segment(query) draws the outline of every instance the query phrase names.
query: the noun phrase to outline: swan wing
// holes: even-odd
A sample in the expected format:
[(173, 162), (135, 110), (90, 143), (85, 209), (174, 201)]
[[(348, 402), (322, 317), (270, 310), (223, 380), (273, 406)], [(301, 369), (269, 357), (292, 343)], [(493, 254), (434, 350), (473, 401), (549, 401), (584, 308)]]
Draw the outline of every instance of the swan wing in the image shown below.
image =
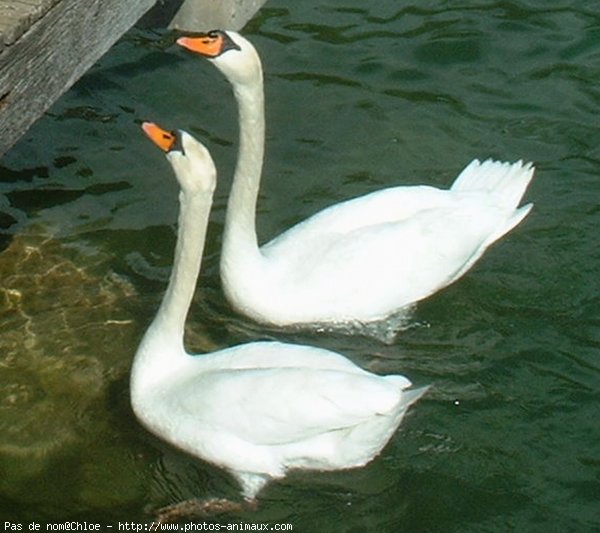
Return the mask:
[(261, 252), (270, 257), (292, 253), (299, 247), (313, 246), (315, 237), (325, 240), (329, 238), (336, 239), (341, 235), (348, 234), (364, 228), (405, 220), (424, 209), (447, 206), (452, 199), (448, 196), (448, 192), (427, 186), (408, 186), (406, 187), (394, 187), (376, 191), (362, 196), (341, 202), (326, 208), (285, 231), (261, 247)]
[(439, 209), (455, 208), (463, 203), (467, 205), (478, 203), (483, 206), (489, 204), (507, 209), (516, 210), (534, 174), (534, 168), (530, 163), (525, 164), (521, 161), (512, 164), (488, 159), (482, 163), (477, 158), (463, 169), (454, 182), (450, 190), (444, 190), (429, 186), (402, 186), (387, 188), (345, 201), (326, 208), (286, 231), (262, 247), (263, 252), (267, 255), (275, 255), (293, 253), (293, 248), (312, 245), (316, 236), (322, 235), (324, 240), (338, 237), (342, 234), (348, 234), (361, 229), (389, 223), (405, 221), (421, 212)]
[(322, 316), (337, 316), (342, 308), (347, 315), (360, 317), (367, 309), (371, 316), (384, 316), (392, 310), (422, 299), (454, 281), (472, 265), (492, 242), (527, 214), (529, 206), (516, 216), (514, 211), (498, 207), (492, 203), (471, 202), (467, 200), (456, 199), (449, 207), (424, 210), (405, 220), (359, 228), (343, 235), (322, 234), (313, 236), (310, 246), (295, 247), (286, 253), (271, 256), (273, 275), (279, 277), (282, 298), (297, 302), (297, 309), (310, 308), (310, 302), (318, 299)]
[(186, 418), (199, 426), (232, 435), (238, 439), (258, 445), (278, 445), (302, 441), (319, 434), (354, 426), (373, 417), (386, 415), (401, 403), (403, 387), (409, 382), (403, 378), (399, 381), (368, 374), (364, 375), (337, 371), (300, 368), (266, 368), (262, 369), (225, 369), (202, 373), (177, 385), (178, 411), (186, 413)]

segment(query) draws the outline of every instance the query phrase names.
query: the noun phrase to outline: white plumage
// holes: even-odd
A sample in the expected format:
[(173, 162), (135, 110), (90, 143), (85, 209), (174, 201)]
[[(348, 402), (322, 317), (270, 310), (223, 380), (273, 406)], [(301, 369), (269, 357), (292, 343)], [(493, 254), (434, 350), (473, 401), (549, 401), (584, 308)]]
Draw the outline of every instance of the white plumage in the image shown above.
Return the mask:
[(165, 295), (155, 318), (145, 334), (135, 355), (131, 378), (131, 401), (136, 416), (153, 433), (194, 456), (224, 468), (239, 481), (245, 500), (252, 501), (267, 481), (283, 477), (289, 468), (330, 470), (364, 466), (381, 451), (399, 425), (408, 407), (425, 393), (426, 388), (410, 389), (411, 381), (400, 375), (380, 376), (367, 372), (337, 353), (314, 347), (276, 342), (253, 342), (198, 356), (186, 354), (183, 341), (184, 324), (198, 276), (216, 177), (214, 166), (208, 151), (188, 134), (181, 132), (181, 148), (169, 139), (170, 134), (148, 123), (143, 126), (150, 137), (160, 143), (168, 141), (164, 148), (181, 186), (179, 228), (173, 269)]
[(225, 294), (236, 309), (260, 322), (275, 325), (367, 323), (379, 321), (449, 285), (470, 269), (491, 244), (517, 225), (531, 209), (532, 205), (518, 206), (535, 171), (530, 164), (475, 160), (464, 169), (448, 191), (426, 186), (392, 187), (331, 206), (293, 227), (259, 248), (255, 228), (255, 214), (264, 150), (264, 103), (262, 69), (259, 57), (253, 45), (238, 33), (216, 31), (194, 38), (180, 38), (179, 44), (208, 58), (223, 72), (232, 85), (239, 109), (240, 145), (238, 161), (228, 205), (221, 264), (221, 273)]

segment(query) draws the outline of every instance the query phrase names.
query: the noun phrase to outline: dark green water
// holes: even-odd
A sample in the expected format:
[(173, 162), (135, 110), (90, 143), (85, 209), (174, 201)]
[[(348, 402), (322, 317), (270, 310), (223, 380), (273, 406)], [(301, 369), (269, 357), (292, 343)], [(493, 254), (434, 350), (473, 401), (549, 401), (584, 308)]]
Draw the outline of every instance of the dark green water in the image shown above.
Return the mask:
[[(328, 204), (388, 185), (424, 183), (446, 187), (473, 157), (534, 161), (539, 171), (525, 198), (536, 206), (523, 224), (493, 247), (475, 268), (454, 285), (417, 306), (410, 328), (389, 345), (365, 338), (290, 334), (276, 337), (334, 348), (375, 372), (405, 374), (416, 384), (433, 383), (432, 390), (413, 410), (382, 455), (365, 469), (333, 474), (298, 473), (264, 490), (256, 513), (215, 518), (214, 523), (262, 522), (294, 524), (293, 531), (400, 532), (599, 531), (600, 487), (600, 281), (600, 4), (590, 1), (380, 1), (373, 8), (358, 0), (271, 0), (245, 30), (262, 54), (266, 74), (268, 147), (259, 211), (259, 234), (264, 240)], [(152, 119), (169, 128), (186, 128), (207, 143), (218, 164), (220, 177), (202, 277), (190, 318), (189, 348), (201, 351), (276, 335), (234, 314), (223, 300), (218, 281), (218, 258), (225, 202), (237, 148), (236, 113), (229, 87), (213, 66), (174, 47), (169, 33), (135, 30), (126, 36), (2, 159), (0, 174), (0, 522), (57, 522), (74, 519), (110, 523), (149, 520), (145, 510), (193, 496), (237, 496), (237, 486), (224, 473), (170, 449), (140, 428), (128, 407), (128, 371), (138, 340), (160, 300), (172, 257), (177, 187), (164, 157), (141, 135), (139, 120)]]

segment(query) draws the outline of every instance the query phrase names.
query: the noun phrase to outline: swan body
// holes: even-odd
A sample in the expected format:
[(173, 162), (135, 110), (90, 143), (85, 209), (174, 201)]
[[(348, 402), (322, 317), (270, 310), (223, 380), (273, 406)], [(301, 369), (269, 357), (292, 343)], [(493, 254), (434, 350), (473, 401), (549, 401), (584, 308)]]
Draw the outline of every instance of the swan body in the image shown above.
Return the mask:
[(189, 454), (226, 469), (239, 481), (245, 500), (253, 501), (260, 490), (269, 480), (281, 478), (292, 468), (330, 470), (363, 466), (379, 453), (398, 427), (409, 406), (423, 395), (427, 388), (409, 389), (411, 382), (401, 375), (380, 376), (367, 372), (337, 353), (314, 347), (276, 342), (253, 342), (194, 357), (185, 351), (183, 338), (185, 321), (198, 276), (216, 177), (214, 166), (207, 149), (187, 133), (181, 132), (180, 145), (173, 140), (173, 135), (147, 122), (143, 127), (150, 137), (165, 150), (181, 186), (179, 226), (174, 265), (166, 292), (156, 316), (146, 332), (135, 355), (131, 377), (131, 403), (136, 416), (153, 433)]
[(367, 323), (381, 320), (427, 297), (458, 279), (478, 260), (489, 246), (513, 228), (528, 214), (532, 205), (518, 206), (535, 171), (530, 164), (474, 160), (462, 172), (448, 191), (426, 186), (403, 186), (388, 188), (331, 206), (293, 227), (259, 248), (255, 228), (255, 211), (264, 150), (264, 105), (262, 69), (258, 54), (250, 42), (236, 32), (215, 31), (196, 37), (185, 37), (178, 40), (179, 44), (208, 58), (223, 72), (232, 85), (239, 109), (240, 135), (239, 155), (227, 211), (221, 266), (221, 275), (225, 293), (236, 310), (260, 322), (280, 326), (304, 324)]

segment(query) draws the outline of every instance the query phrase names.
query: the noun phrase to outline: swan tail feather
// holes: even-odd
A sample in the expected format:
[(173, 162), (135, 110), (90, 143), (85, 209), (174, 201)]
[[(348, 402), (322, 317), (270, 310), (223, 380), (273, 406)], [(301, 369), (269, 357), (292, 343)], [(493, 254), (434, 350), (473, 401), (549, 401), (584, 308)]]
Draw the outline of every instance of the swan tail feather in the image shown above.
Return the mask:
[(402, 391), (402, 395), (401, 402), (404, 408), (408, 408), (408, 407), (416, 402), (429, 390), (430, 386), (429, 385), (421, 387), (415, 389), (405, 390)]
[(508, 219), (506, 224), (498, 231), (489, 238), (485, 246), (487, 247), (492, 243), (499, 239), (510, 231), (518, 225), (529, 213), (533, 207), (533, 203), (529, 203), (515, 210), (514, 214)]
[(516, 208), (524, 195), (529, 184), (534, 174), (535, 169), (532, 163), (524, 163), (520, 160), (515, 163), (500, 162), (489, 159), (483, 162), (475, 159), (461, 172), (452, 185), (451, 190), (458, 191), (488, 192), (493, 195), (501, 204), (508, 208)]

